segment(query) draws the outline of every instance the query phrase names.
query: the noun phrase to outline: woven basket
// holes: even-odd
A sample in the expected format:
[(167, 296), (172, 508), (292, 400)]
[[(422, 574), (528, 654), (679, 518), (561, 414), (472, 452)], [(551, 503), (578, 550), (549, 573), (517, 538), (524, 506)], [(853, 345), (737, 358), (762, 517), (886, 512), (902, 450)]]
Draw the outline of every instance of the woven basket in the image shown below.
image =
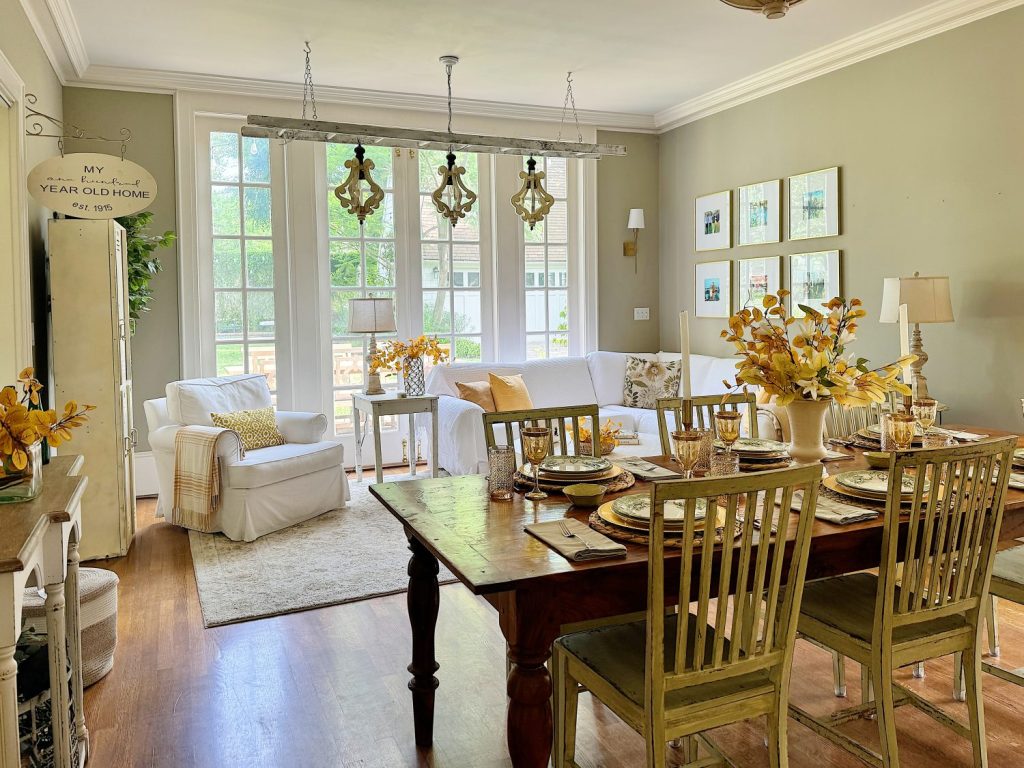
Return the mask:
[[(116, 574), (108, 570), (93, 568), (79, 568), (80, 625), (81, 629), (83, 685), (89, 686), (103, 677), (112, 669), (117, 638), (117, 588), (119, 580)], [(23, 614), (24, 625), (32, 625), (41, 631), (45, 628), (45, 600), (35, 588), (25, 590)]]

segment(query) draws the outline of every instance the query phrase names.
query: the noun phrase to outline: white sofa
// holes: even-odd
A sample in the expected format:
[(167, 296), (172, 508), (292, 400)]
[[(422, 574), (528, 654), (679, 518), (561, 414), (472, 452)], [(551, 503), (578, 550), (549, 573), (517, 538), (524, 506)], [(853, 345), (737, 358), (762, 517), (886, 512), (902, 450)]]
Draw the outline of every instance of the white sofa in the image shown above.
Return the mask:
[[(221, 440), (218, 445), (221, 467), (222, 506), (217, 526), (229, 539), (249, 541), (345, 505), (349, 497), (347, 478), (343, 468), (344, 450), (342, 443), (322, 439), (329, 425), (326, 416), (318, 413), (276, 411), (277, 427), (287, 442), (281, 445), (248, 451), (241, 457), (235, 441)], [(169, 518), (174, 492), (175, 435), (185, 425), (212, 425), (211, 413), (267, 408), (273, 404), (265, 375), (247, 375), (188, 380), (167, 384), (165, 397), (144, 402), (149, 431), (149, 441), (155, 458), (159, 484), (158, 515)]]
[[(631, 356), (652, 360), (680, 360), (680, 353), (624, 353), (597, 351), (582, 357), (535, 360), (516, 363), (473, 363), (436, 366), (431, 371), (426, 385), (427, 393), (439, 395), (439, 465), (454, 476), (486, 472), (486, 453), (482, 425), (482, 407), (458, 397), (457, 382), (487, 381), (489, 372), (501, 375), (522, 374), (535, 408), (597, 404), (602, 422), (608, 418), (620, 423), (624, 432), (638, 432), (640, 444), (619, 446), (615, 452), (625, 455), (653, 455), (661, 453), (656, 412), (652, 409), (631, 408), (623, 404), (624, 383), (627, 358)], [(735, 377), (735, 359), (691, 354), (691, 380), (693, 395), (718, 394), (727, 391), (722, 380)]]

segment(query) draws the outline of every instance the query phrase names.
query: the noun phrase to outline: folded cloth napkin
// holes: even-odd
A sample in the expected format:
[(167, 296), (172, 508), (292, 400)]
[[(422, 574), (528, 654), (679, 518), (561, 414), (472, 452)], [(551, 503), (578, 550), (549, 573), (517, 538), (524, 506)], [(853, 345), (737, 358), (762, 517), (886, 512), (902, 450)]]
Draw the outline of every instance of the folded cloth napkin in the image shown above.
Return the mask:
[[(842, 525), (874, 519), (878, 517), (878, 511), (840, 502), (819, 493), (815, 513), (816, 518), (833, 524)], [(803, 500), (803, 491), (797, 491), (793, 494), (791, 507), (794, 511), (798, 511), (802, 508)]]
[(1020, 490), (1024, 490), (1024, 473), (1016, 472), (1011, 472), (1010, 478), (1008, 483), (1009, 487)]
[(978, 441), (988, 437), (989, 435), (939, 428), (935, 427), (934, 431), (947, 435), (961, 441), (969, 442)]
[(624, 457), (620, 459), (616, 459), (616, 463), (628, 470), (635, 476), (645, 480), (676, 479), (681, 478), (681, 474), (635, 457)]
[[(557, 551), (570, 561), (577, 562), (610, 558), (625, 557), (627, 553), (625, 545), (616, 542), (574, 519), (568, 518), (562, 520), (554, 520), (529, 524), (525, 527), (526, 531)], [(565, 524), (573, 535), (567, 538), (562, 531), (560, 523)]]
[(821, 461), (825, 462), (846, 460), (854, 458), (852, 455), (837, 451), (827, 450), (826, 456)]

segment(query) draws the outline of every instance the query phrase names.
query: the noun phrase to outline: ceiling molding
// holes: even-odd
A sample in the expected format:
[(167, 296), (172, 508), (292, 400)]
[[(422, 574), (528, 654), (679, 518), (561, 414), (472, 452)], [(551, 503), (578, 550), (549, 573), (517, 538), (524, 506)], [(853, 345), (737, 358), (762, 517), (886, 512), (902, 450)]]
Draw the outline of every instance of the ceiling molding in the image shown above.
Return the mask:
[[(126, 88), (159, 92), (193, 91), (301, 100), (303, 95), (303, 84), (259, 79), (93, 65), (73, 85)], [(318, 83), (316, 89), (317, 102), (359, 106), (382, 107), (441, 113), (447, 112), (447, 97), (381, 91), (325, 85)], [(456, 98), (452, 103), (453, 111), (458, 114), (499, 118), (557, 122), (561, 120), (562, 108)], [(653, 115), (584, 110), (578, 110), (581, 124), (599, 128), (653, 133), (656, 129)]]
[(45, 0), (46, 6), (69, 58), (76, 78), (81, 78), (89, 67), (89, 57), (74, 14), (68, 0)]
[(654, 121), (659, 133), (664, 132), (828, 73), (980, 19), (1024, 4), (1024, 0), (940, 0), (932, 5), (909, 13), (754, 75), (656, 113)]
[(88, 55), (74, 15), (67, 0), (20, 0), (23, 9), (36, 36), (60, 82), (66, 84), (83, 76), (89, 65)]

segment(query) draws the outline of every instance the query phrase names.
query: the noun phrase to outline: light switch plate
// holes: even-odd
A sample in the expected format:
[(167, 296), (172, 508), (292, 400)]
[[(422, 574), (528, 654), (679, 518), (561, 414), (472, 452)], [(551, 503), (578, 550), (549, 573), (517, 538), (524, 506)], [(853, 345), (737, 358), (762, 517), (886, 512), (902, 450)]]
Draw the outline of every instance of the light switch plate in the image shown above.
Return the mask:
[(634, 320), (650, 320), (650, 309), (647, 307), (634, 307)]

